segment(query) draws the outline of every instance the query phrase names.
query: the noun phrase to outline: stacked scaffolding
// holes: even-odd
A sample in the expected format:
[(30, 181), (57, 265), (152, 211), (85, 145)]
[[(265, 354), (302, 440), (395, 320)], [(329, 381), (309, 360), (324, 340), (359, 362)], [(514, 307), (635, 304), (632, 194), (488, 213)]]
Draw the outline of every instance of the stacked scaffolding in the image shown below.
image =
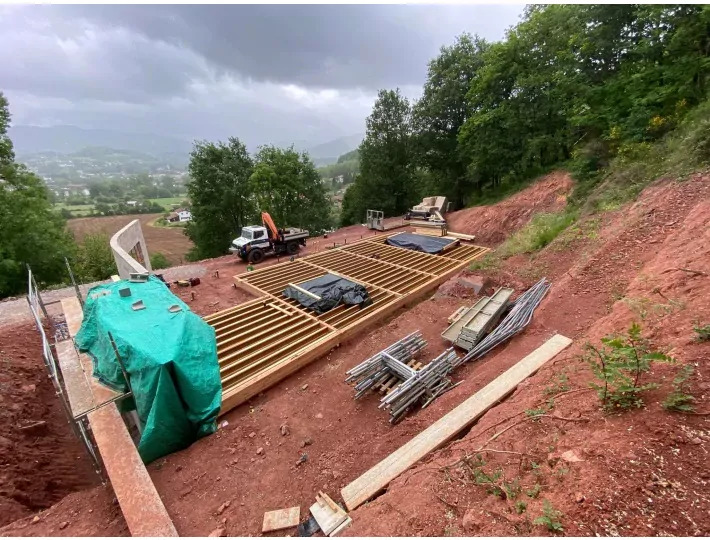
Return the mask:
[(377, 387), (392, 375), (403, 381), (381, 399), (379, 408), (389, 410), (391, 423), (396, 423), (414, 406), (419, 402), (425, 407), (436, 398), (454, 386), (448, 376), (457, 364), (458, 357), (451, 348), (418, 371), (406, 364), (426, 346), (426, 341), (422, 339), (421, 332), (417, 331), (400, 340), (347, 372), (346, 382), (355, 382), (355, 399), (358, 399)]

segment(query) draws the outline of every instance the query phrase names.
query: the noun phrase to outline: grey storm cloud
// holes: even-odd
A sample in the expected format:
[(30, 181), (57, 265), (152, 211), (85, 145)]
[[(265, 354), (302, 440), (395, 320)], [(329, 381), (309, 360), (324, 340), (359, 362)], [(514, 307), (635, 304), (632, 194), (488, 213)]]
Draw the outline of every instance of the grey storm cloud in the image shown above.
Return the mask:
[(377, 89), (401, 87), (408, 95), (415, 96), (424, 80), (427, 63), (442, 45), (453, 43), (455, 36), (467, 31), (494, 41), (503, 37), (505, 29), (516, 23), (523, 6), (452, 5), (376, 6), (221, 5), (205, 6), (183, 5), (61, 6), (0, 6), (0, 89), (8, 95), (16, 122), (83, 124), (90, 128), (108, 123), (201, 137), (223, 137), (238, 130), (240, 136), (259, 142), (292, 138), (325, 139), (362, 131)]

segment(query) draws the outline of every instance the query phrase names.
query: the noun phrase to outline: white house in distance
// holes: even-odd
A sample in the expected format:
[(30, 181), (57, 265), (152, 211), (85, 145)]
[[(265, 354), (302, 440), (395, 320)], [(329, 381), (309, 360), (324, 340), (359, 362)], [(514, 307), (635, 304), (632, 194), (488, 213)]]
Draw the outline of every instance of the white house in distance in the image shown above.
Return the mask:
[(179, 208), (169, 215), (168, 220), (170, 222), (186, 222), (191, 220), (191, 211), (188, 209)]

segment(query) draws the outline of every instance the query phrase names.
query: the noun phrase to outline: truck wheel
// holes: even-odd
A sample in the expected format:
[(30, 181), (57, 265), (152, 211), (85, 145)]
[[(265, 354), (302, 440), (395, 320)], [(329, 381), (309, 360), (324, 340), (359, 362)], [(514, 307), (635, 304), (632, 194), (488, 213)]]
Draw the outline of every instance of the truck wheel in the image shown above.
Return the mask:
[(299, 249), (298, 244), (298, 242), (293, 240), (288, 242), (286, 246), (286, 250), (289, 255), (293, 255), (297, 253)]
[(256, 248), (257, 249), (252, 249), (249, 253), (248, 258), (249, 262), (253, 264), (257, 264), (263, 261), (265, 255), (264, 254), (263, 250)]

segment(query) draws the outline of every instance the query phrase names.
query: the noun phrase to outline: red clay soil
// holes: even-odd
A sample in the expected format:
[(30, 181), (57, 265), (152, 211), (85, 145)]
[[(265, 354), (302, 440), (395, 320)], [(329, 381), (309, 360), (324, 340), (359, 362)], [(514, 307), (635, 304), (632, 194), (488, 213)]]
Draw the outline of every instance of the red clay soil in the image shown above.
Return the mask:
[(475, 235), (476, 243), (487, 246), (494, 246), (500, 243), (513, 233), (528, 223), (534, 214), (540, 212), (552, 212), (562, 210), (566, 204), (566, 198), (572, 188), (573, 183), (568, 173), (564, 171), (556, 171), (545, 176), (525, 189), (494, 205), (471, 207), (447, 214), (447, 223), (449, 231)]
[(100, 486), (83, 491), (70, 494), (49, 509), (16, 521), (0, 529), (0, 536), (5, 537), (19, 536), (36, 537), (86, 537), (90, 536), (109, 537), (130, 536), (129, 532), (119, 505), (110, 486)]
[(49, 507), (70, 493), (98, 485), (99, 481), (87, 453), (72, 432), (42, 361), (40, 336), (32, 323), (3, 328), (0, 338), (0, 526)]
[[(583, 239), (575, 246), (568, 245), (567, 254), (589, 252), (576, 260), (557, 256), (563, 247), (552, 244), (535, 261), (542, 264), (558, 263), (547, 274), (561, 276), (536, 314), (530, 327), (487, 363), (506, 363), (512, 354), (518, 359), (556, 331), (575, 338), (575, 344), (519, 387), (513, 396), (484, 416), (465, 437), (433, 455), (394, 481), (385, 495), (351, 513), (354, 523), (345, 535), (537, 535), (550, 533), (543, 525), (535, 525), (535, 519), (543, 515), (543, 500), (562, 513), (557, 519), (567, 535), (658, 535), (705, 536), (709, 535), (710, 479), (707, 450), (710, 440), (710, 417), (666, 412), (660, 404), (671, 389), (671, 382), (681, 363), (696, 366), (687, 391), (695, 397), (697, 411), (710, 411), (710, 343), (699, 343), (693, 325), (710, 323), (710, 178), (700, 176), (682, 184), (665, 182), (648, 189), (638, 201), (601, 230), (596, 240)], [(599, 345), (599, 337), (626, 330), (633, 319), (641, 323), (653, 346), (675, 357), (677, 365), (655, 365), (646, 382), (656, 382), (661, 386), (647, 395), (644, 408), (619, 414), (603, 415), (597, 395), (587, 387), (592, 378), (587, 364), (580, 360), (586, 340)], [(541, 417), (534, 421), (525, 411), (541, 411), (560, 418)], [(692, 269), (706, 274), (694, 274), (677, 268)]]
[[(698, 411), (710, 411), (710, 344), (695, 342), (694, 323), (710, 324), (710, 277), (672, 268), (686, 268), (710, 274), (710, 178), (697, 177), (683, 183), (662, 182), (646, 190), (638, 202), (615, 213), (578, 224), (534, 257), (520, 256), (487, 273), (493, 285), (528, 286), (543, 274), (553, 279), (553, 287), (525, 331), (487, 357), (457, 370), (454, 378), (462, 384), (394, 427), (377, 407), (377, 395), (354, 402), (352, 388), (343, 382), (346, 370), (417, 328), (429, 342), (425, 361), (446, 348), (439, 335), (453, 309), (476, 300), (455, 280), (442, 286), (439, 292), (356, 337), (222, 418), (227, 424), (216, 433), (147, 467), (180, 535), (204, 535), (220, 527), (229, 535), (259, 535), (264, 511), (300, 505), (303, 520), (319, 489), (340, 501), (340, 489), (434, 422), (557, 332), (575, 339), (575, 344), (518, 387), (514, 395), (492, 409), (465, 436), (431, 455), (393, 482), (386, 493), (351, 513), (354, 523), (345, 535), (549, 535), (549, 530), (533, 521), (542, 515), (544, 499), (563, 514), (557, 519), (567, 535), (709, 535), (710, 475), (707, 469), (710, 417), (668, 413), (660, 406), (679, 365), (654, 367), (646, 380), (661, 384), (645, 398), (646, 407), (616, 415), (602, 414), (596, 394), (588, 389), (590, 369), (580, 358), (584, 343), (627, 328), (635, 317), (654, 346), (695, 367), (689, 386)], [(200, 314), (209, 298), (233, 302), (229, 270), (197, 287), (193, 308)], [(86, 511), (66, 521), (85, 528)], [(544, 408), (548, 416), (532, 419), (524, 411)], [(97, 495), (84, 491), (72, 496), (86, 501)], [(204, 262), (209, 269), (216, 264), (240, 265), (226, 260)], [(492, 486), (481, 472), (495, 479)]]

